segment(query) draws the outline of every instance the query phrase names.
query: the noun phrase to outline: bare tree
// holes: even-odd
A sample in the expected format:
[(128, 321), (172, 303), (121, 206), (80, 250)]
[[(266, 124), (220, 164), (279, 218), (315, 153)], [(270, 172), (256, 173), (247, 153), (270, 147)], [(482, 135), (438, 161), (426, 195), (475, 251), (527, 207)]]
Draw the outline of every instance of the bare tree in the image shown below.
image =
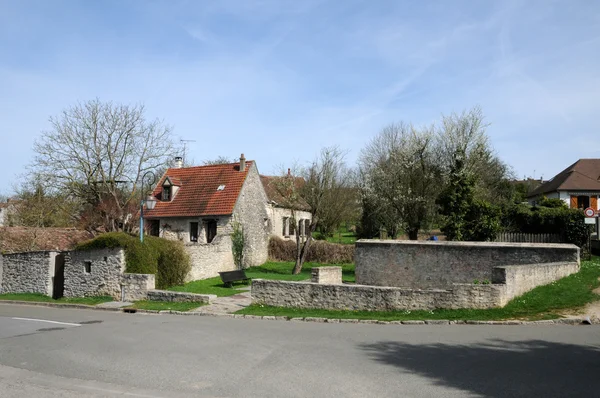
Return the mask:
[(217, 158), (213, 159), (209, 159), (202, 161), (203, 165), (213, 165), (226, 164), (239, 162), (239, 160), (233, 159), (231, 159), (225, 156), (218, 156)]
[(440, 188), (441, 170), (436, 157), (435, 136), (432, 128), (415, 129), (412, 125), (401, 123), (388, 126), (363, 149), (360, 158), (361, 191), (363, 196), (363, 204), (369, 204), (362, 210), (370, 212), (366, 216), (378, 219), (380, 224), (395, 236), (399, 229), (405, 230), (411, 239), (417, 239), (419, 230), (427, 224), (435, 214), (435, 199)]
[(141, 178), (146, 171), (155, 170), (166, 164), (174, 151), (170, 128), (158, 120), (146, 120), (143, 105), (123, 105), (100, 101), (96, 99), (66, 109), (57, 117), (50, 117), (52, 129), (43, 133), (34, 146), (36, 156), (31, 168), (34, 174), (47, 183), (47, 188), (58, 190), (79, 200), (84, 204), (101, 213), (105, 220), (104, 227), (108, 230), (119, 230), (133, 218), (125, 210), (139, 195), (136, 188), (141, 182)]
[(309, 209), (311, 216), (311, 221), (305, 233), (305, 239), (301, 238), (299, 233), (296, 234), (296, 243), (297, 247), (295, 265), (292, 274), (300, 274), (313, 239), (313, 234), (320, 222), (331, 222), (334, 212), (342, 213), (349, 207), (354, 205), (354, 196), (348, 194), (348, 190), (352, 188), (351, 173), (344, 161), (345, 153), (336, 147), (328, 147), (321, 150), (319, 155), (306, 167), (295, 173), (286, 173), (274, 181), (278, 193), (285, 199), (283, 205), (291, 209), (292, 216), (290, 222), (297, 226), (296, 211), (304, 208)]

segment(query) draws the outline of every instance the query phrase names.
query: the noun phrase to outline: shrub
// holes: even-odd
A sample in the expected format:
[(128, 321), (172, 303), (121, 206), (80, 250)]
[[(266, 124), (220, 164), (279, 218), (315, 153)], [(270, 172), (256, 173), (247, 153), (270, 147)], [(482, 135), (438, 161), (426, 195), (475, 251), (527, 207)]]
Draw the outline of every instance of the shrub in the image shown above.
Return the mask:
[(191, 267), (189, 257), (181, 243), (151, 236), (146, 236), (143, 243), (139, 241), (139, 237), (121, 232), (111, 232), (100, 235), (92, 240), (78, 244), (74, 250), (87, 250), (122, 247), (125, 251), (126, 273), (156, 274), (156, 287), (160, 289), (175, 285), (183, 284), (186, 276), (189, 272)]
[(238, 270), (244, 268), (243, 260), (244, 254), (244, 247), (245, 245), (244, 240), (244, 236), (243, 227), (240, 222), (234, 221), (232, 225), (233, 227), (233, 231), (231, 235), (232, 247), (232, 251), (234, 262)]
[[(306, 260), (307, 262), (330, 263), (350, 263), (354, 262), (354, 245), (348, 245), (332, 243), (325, 241), (320, 241), (312, 240)], [(291, 240), (287, 241), (277, 237), (271, 237), (269, 241), (269, 258), (275, 261), (295, 261), (296, 255), (296, 242)]]
[(571, 209), (563, 207), (547, 207), (541, 206), (531, 207), (527, 205), (521, 204), (508, 207), (504, 210), (501, 221), (502, 227), (509, 232), (536, 233), (559, 234), (563, 242), (572, 243), (580, 247), (585, 246), (592, 228), (585, 224), (585, 217), (583, 213), (580, 209)]

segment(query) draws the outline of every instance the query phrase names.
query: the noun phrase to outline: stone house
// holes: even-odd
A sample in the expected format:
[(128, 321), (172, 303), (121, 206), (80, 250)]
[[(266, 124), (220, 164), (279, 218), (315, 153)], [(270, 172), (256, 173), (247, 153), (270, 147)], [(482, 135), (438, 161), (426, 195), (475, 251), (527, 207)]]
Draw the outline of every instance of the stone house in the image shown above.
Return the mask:
[(6, 202), (0, 203), (0, 227), (9, 226), (10, 222), (10, 216), (14, 214), (16, 210), (16, 206), (20, 203), (20, 201), (16, 201), (12, 199), (8, 199)]
[(177, 158), (174, 167), (168, 169), (160, 179), (152, 193), (157, 202), (154, 209), (144, 211), (148, 234), (169, 239), (182, 241), (192, 260), (192, 270), (187, 280), (194, 280), (217, 276), (219, 271), (234, 270), (231, 235), (235, 224), (241, 225), (244, 236), (244, 267), (255, 266), (265, 262), (268, 254), (268, 234), (269, 218), (265, 205), (267, 199), (255, 161), (246, 161), (242, 153), (239, 163), (211, 165), (192, 167), (182, 167), (181, 158)]
[[(300, 198), (294, 203), (290, 203), (290, 201), (282, 195), (281, 190), (284, 184), (279, 183), (286, 178), (291, 178), (296, 188), (300, 188), (305, 181), (300, 177), (293, 177), (288, 174), (288, 176), (269, 176), (261, 175), (260, 177), (268, 199), (267, 204), (267, 212), (270, 220), (269, 231), (270, 235), (285, 239), (295, 239), (297, 234), (302, 238), (306, 237), (312, 217), (309, 206), (304, 199)], [(295, 218), (296, 222), (292, 222)]]
[(580, 159), (563, 170), (551, 179), (539, 186), (528, 194), (528, 202), (533, 205), (543, 197), (561, 199), (571, 208), (577, 208), (584, 209), (591, 206), (594, 210), (599, 210), (598, 198), (600, 194), (600, 159)]

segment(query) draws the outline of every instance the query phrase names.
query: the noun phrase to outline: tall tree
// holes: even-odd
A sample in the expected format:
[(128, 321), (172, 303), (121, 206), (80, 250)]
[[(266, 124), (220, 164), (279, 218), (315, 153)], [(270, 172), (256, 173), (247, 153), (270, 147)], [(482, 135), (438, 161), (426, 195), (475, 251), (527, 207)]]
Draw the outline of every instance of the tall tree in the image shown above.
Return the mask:
[(122, 105), (95, 99), (67, 108), (60, 116), (50, 118), (51, 129), (43, 133), (34, 146), (36, 156), (31, 168), (36, 177), (46, 182), (46, 189), (66, 194), (78, 200), (84, 205), (100, 213), (105, 229), (113, 231), (121, 229), (133, 220), (127, 208), (140, 197), (137, 189), (145, 172), (155, 170), (165, 165), (174, 153), (174, 146), (171, 135), (171, 129), (158, 119), (146, 120), (144, 105)]
[(370, 205), (362, 210), (368, 211), (371, 217), (379, 220), (379, 224), (394, 236), (401, 229), (407, 232), (410, 239), (417, 239), (419, 230), (430, 222), (435, 213), (435, 201), (440, 185), (441, 171), (437, 160), (433, 128), (416, 129), (412, 125), (401, 123), (388, 126), (364, 148), (359, 159), (363, 202)]

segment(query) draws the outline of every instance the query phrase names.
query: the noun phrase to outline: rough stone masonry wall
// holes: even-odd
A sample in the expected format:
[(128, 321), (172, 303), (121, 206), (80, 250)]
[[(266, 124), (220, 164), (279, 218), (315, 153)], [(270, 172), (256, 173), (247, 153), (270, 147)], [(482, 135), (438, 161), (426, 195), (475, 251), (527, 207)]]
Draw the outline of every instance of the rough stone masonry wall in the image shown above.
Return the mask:
[(236, 268), (233, 259), (231, 243), (231, 239), (229, 235), (217, 235), (212, 243), (198, 243), (186, 244), (185, 248), (190, 257), (190, 260), (192, 265), (191, 270), (186, 279), (188, 281), (203, 279), (218, 276), (218, 272), (235, 270)]
[(316, 267), (312, 268), (311, 273), (311, 282), (321, 284), (342, 284), (342, 267), (336, 266), (327, 266), (325, 267)]
[(42, 251), (32, 252), (6, 254), (2, 256), (0, 287), (0, 293), (40, 293), (46, 295), (50, 295), (52, 290), (53, 260), (56, 254), (55, 252)]
[[(65, 271), (64, 297), (79, 297), (107, 295), (119, 300), (121, 295), (121, 276), (124, 272), (125, 268), (125, 255), (123, 249), (119, 248), (113, 249), (100, 249), (85, 251), (74, 251), (69, 253), (65, 259)], [(85, 268), (86, 262), (91, 262), (90, 272), (88, 273)]]
[(447, 242), (360, 240), (356, 242), (355, 261), (356, 282), (365, 285), (387, 286), (417, 288), (449, 288), (456, 283), (471, 283), (476, 280), (481, 281), (492, 281), (492, 268), (499, 266), (562, 262), (579, 264), (579, 250), (575, 245), (565, 244), (504, 243), (474, 242)]
[(490, 308), (500, 306), (503, 292), (503, 285), (461, 285), (449, 290), (439, 289), (431, 289), (427, 290), (345, 284), (335, 285), (327, 285), (308, 282), (297, 282), (254, 279), (252, 283), (251, 292), (253, 303), (274, 306), (287, 307), (342, 310), (386, 311), (395, 310), (431, 310), (441, 308), (455, 309), (460, 308)]
[(251, 288), (253, 303), (275, 306), (324, 309), (378, 311), (401, 310), (430, 310), (443, 308), (448, 309), (484, 309), (504, 306), (512, 299), (538, 286), (547, 284), (578, 271), (580, 267), (576, 262), (495, 267), (493, 284), (454, 284), (448, 289), (415, 289), (345, 284), (322, 284), (311, 282), (291, 282), (254, 279)]
[(244, 238), (244, 266), (247, 267), (261, 265), (267, 260), (268, 254), (268, 241), (269, 235), (268, 224), (269, 216), (267, 212), (266, 205), (268, 200), (255, 163), (253, 162), (247, 175), (234, 209), (234, 219), (243, 224)]
[(123, 297), (119, 298), (125, 301), (132, 301), (147, 300), (148, 292), (155, 289), (155, 274), (124, 274), (120, 276), (121, 292)]

